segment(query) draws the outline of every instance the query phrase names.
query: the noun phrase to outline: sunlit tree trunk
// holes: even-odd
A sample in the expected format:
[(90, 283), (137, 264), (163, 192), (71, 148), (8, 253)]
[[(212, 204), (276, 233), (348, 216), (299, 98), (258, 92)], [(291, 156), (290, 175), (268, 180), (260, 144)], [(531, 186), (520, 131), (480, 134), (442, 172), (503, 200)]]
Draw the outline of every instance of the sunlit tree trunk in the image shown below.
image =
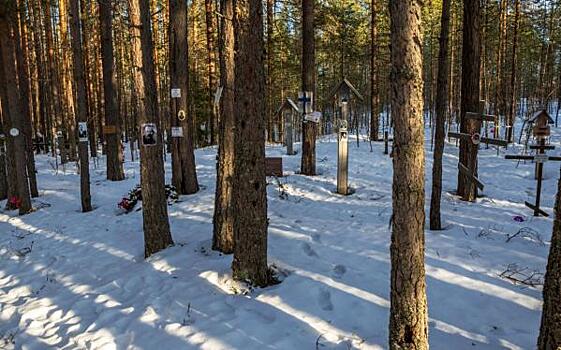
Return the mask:
[(421, 16), (422, 1), (390, 0), (391, 34), (391, 101), (394, 124), (393, 166), (394, 170), (392, 195), (393, 201), (392, 234), (390, 251), (391, 255), (391, 299), (389, 333), (389, 348), (393, 350), (416, 349), (414, 350), (428, 349), (428, 327), (427, 302), (425, 288), (424, 246), (424, 199), (424, 145), (423, 108), (422, 53)]
[[(83, 55), (82, 48), (82, 36), (79, 6), (79, 0), (69, 0), (70, 4), (70, 21), (72, 38), (71, 42), (73, 58), (73, 72), (74, 82), (76, 89), (76, 95), (77, 107), (76, 105), (77, 122), (87, 123), (87, 105), (86, 82), (84, 71)], [(78, 145), (78, 149), (80, 164), (80, 188), (82, 212), (88, 212), (92, 210), (90, 188), (89, 158), (87, 141), (80, 141)]]
[[(314, 0), (302, 0), (302, 90), (314, 93), (314, 99), (318, 99), (315, 95), (315, 50), (314, 15)], [(305, 175), (316, 175), (316, 145), (317, 125), (312, 122), (303, 122), (302, 127), (302, 146), (301, 173)]]
[[(173, 245), (168, 216), (164, 182), (163, 146), (160, 138), (158, 137), (155, 145), (147, 146), (142, 145), (140, 151), (141, 163), (141, 178), (144, 238), (145, 242), (145, 258), (157, 252)], [(153, 62), (153, 51), (152, 36), (150, 26), (150, 11), (149, 0), (129, 0), (132, 63), (134, 67), (134, 86), (139, 98), (138, 119), (141, 127), (148, 122), (159, 126), (159, 118), (157, 102), (157, 95)]]
[[(170, 105), (172, 126), (177, 127), (181, 127), (183, 131), (183, 137), (174, 137), (172, 141), (172, 182), (180, 194), (192, 194), (197, 192), (199, 188), (196, 172), (196, 168), (193, 141), (194, 131), (189, 120), (195, 116), (188, 116), (189, 76), (187, 29), (188, 24), (187, 19), (187, 6), (185, 1), (179, 0), (170, 0), (169, 14), (170, 16), (170, 32), (169, 36), (170, 82), (172, 88), (179, 88), (181, 92), (180, 98), (171, 98)], [(180, 112), (183, 117), (179, 116)]]
[(235, 158), (233, 191), (235, 208), (234, 236), (235, 240), (232, 267), (234, 278), (259, 286), (266, 286), (269, 282), (269, 276), (267, 262), (267, 201), (265, 167), (265, 83), (262, 5), (261, 0), (236, 0), (234, 20), (235, 46), (235, 90), (234, 111), (236, 120), (235, 129)]

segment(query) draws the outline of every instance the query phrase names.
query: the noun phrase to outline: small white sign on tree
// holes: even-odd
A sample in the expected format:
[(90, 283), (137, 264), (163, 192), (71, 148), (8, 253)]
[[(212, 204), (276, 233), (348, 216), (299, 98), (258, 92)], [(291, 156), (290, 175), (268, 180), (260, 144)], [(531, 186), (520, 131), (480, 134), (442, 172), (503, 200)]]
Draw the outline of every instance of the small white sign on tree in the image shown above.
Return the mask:
[(181, 98), (181, 89), (179, 88), (172, 88), (171, 91), (171, 97), (174, 98)]
[(181, 127), (172, 127), (171, 129), (171, 133), (172, 137), (183, 137), (183, 128)]

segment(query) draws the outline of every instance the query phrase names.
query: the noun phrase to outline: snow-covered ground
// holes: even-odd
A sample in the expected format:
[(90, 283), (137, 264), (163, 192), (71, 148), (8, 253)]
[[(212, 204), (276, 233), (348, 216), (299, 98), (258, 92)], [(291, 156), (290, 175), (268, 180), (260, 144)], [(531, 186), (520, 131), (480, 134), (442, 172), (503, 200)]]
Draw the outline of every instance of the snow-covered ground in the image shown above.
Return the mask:
[[(79, 179), (73, 167), (55, 172), (52, 158), (38, 156), (40, 197), (33, 202), (38, 211), (20, 218), (15, 212), (0, 212), (0, 348), (44, 349), (51, 348), (80, 349), (386, 349), (388, 333), (390, 264), (389, 257), (392, 167), (391, 158), (382, 154), (383, 143), (374, 143), (372, 153), (368, 142), (350, 142), (350, 182), (356, 193), (346, 197), (336, 195), (336, 140), (333, 135), (317, 142), (318, 177), (297, 176), (301, 156), (283, 156), (286, 176), (278, 181), (268, 177), (269, 235), (269, 262), (288, 274), (281, 284), (261, 290), (245, 291), (230, 280), (231, 256), (223, 256), (210, 249), (215, 179), (215, 147), (196, 151), (198, 177), (203, 189), (195, 195), (183, 197), (168, 209), (175, 246), (144, 261), (141, 211), (118, 216), (117, 203), (139, 180), (138, 163), (127, 158), (125, 182), (106, 182), (103, 167), (92, 170), (93, 213), (80, 213)], [(447, 230), (439, 232), (426, 231), (426, 262), (430, 323), (430, 341), (432, 349), (532, 349), (537, 339), (541, 311), (541, 289), (513, 284), (509, 279), (498, 276), (509, 267), (540, 278), (545, 269), (552, 224), (551, 218), (534, 218), (523, 201), (535, 201), (534, 164), (505, 160), (503, 150), (481, 148), (479, 170), (486, 189), (476, 203), (464, 203), (448, 192), (455, 190), (458, 156), (455, 144), (446, 144), (444, 166), (443, 217)], [(559, 164), (546, 162), (542, 201), (543, 209), (552, 214)], [(430, 199), (432, 155), (427, 142), (426, 182), (427, 210)], [(266, 150), (269, 155), (283, 155), (284, 148), (273, 145)], [(552, 139), (558, 147), (560, 139), (557, 134)], [(509, 153), (519, 152), (519, 147), (510, 147)], [(513, 220), (520, 215), (524, 222)]]

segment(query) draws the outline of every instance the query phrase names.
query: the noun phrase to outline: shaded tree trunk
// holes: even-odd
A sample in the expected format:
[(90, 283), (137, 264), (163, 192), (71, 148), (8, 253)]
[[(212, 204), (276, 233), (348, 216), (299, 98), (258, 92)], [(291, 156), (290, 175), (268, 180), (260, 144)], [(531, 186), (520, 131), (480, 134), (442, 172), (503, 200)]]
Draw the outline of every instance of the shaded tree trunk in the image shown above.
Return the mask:
[(120, 114), (118, 106), (117, 93), (117, 84), (115, 70), (115, 64), (113, 48), (113, 44), (112, 25), (113, 21), (112, 0), (99, 0), (99, 13), (101, 29), (101, 52), (103, 72), (103, 82), (104, 102), (105, 124), (106, 130), (102, 131), (106, 142), (107, 168), (107, 179), (113, 181), (120, 181), (124, 179), (123, 160), (123, 156), (121, 138), (121, 129)]
[(221, 7), (222, 11), (220, 43), (221, 47), (220, 73), (221, 84), (223, 88), (222, 97), (220, 101), (220, 119), (218, 141), (218, 151), (217, 174), (215, 198), (215, 206), (213, 218), (213, 249), (229, 254), (234, 252), (234, 204), (233, 190), (235, 155), (234, 132), (235, 128), (234, 101), (234, 28), (232, 20), (235, 6), (234, 0), (222, 0)]
[(391, 34), (391, 94), (392, 116), (395, 128), (393, 156), (393, 207), (391, 248), (391, 299), (389, 333), (389, 349), (428, 349), (428, 323), (424, 260), (424, 196), (424, 148), (423, 105), (422, 55), (421, 18), (422, 1), (412, 1), (390, 0)]
[[(481, 121), (473, 119), (466, 119), (466, 112), (476, 112), (480, 111), (479, 100), (480, 48), (480, 6), (478, 1), (465, 1), (464, 6), (463, 41), (462, 54), (461, 104), (460, 121), (460, 132), (470, 134), (479, 133), (481, 126)], [(463, 139), (460, 142), (460, 161), (465, 167), (474, 171), (474, 175), (477, 175), (477, 162), (478, 146), (467, 140)], [(474, 182), (467, 180), (462, 174), (458, 172), (458, 184), (457, 193), (464, 201), (475, 201), (477, 196), (477, 188)]]
[[(62, 111), (60, 95), (60, 82), (57, 62), (58, 58), (55, 53), (52, 24), (51, 9), (50, 1), (46, 0), (43, 0), (44, 22), (46, 47), (47, 53), (47, 75), (49, 84), (47, 89), (50, 93), (46, 108), (50, 108), (50, 114), (51, 118), (49, 128), (50, 126), (52, 137), (52, 152), (53, 156), (56, 156), (56, 143), (57, 133), (59, 132), (64, 135), (61, 117), (62, 115)], [(64, 163), (67, 161), (65, 144), (59, 140), (59, 147), (61, 162)]]
[[(88, 108), (87, 104), (86, 83), (83, 59), (81, 29), (79, 5), (79, 0), (69, 0), (71, 33), (72, 38), (71, 42), (73, 58), (73, 74), (76, 91), (76, 97), (77, 105), (75, 110), (77, 114), (77, 122), (87, 123), (88, 119), (87, 114)], [(82, 212), (88, 212), (92, 210), (90, 188), (89, 158), (88, 141), (80, 141), (78, 145), (78, 149), (80, 164), (80, 188)], [(75, 133), (70, 136), (76, 138)]]
[(273, 88), (272, 83), (273, 73), (273, 34), (274, 0), (266, 0), (266, 19), (267, 27), (266, 25), (267, 48), (266, 50), (267, 54), (267, 70), (266, 75), (267, 83), (267, 99), (266, 103), (267, 109), (267, 131), (268, 141), (273, 142), (274, 140), (274, 131), (273, 126), (274, 122), (273, 117)]
[[(157, 252), (173, 245), (168, 216), (165, 191), (163, 155), (163, 145), (160, 137), (155, 137), (156, 144), (148, 146), (142, 145), (140, 149), (141, 165), (141, 179), (143, 214), (143, 224), (145, 244), (145, 258)], [(141, 128), (147, 123), (153, 123), (159, 126), (159, 116), (157, 102), (157, 96), (153, 60), (153, 51), (152, 36), (150, 26), (150, 11), (149, 0), (129, 0), (129, 10), (130, 14), (132, 45), (131, 50), (134, 69), (134, 88), (137, 92), (139, 99), (139, 110), (138, 117)]]
[[(174, 137), (172, 141), (172, 182), (180, 194), (191, 194), (196, 193), (199, 189), (197, 177), (193, 142), (194, 132), (192, 125), (189, 120), (194, 116), (187, 118), (188, 112), (189, 80), (188, 51), (187, 30), (188, 26), (187, 19), (187, 5), (185, 1), (177, 0), (171, 0), (169, 8), (170, 23), (169, 44), (170, 76), (171, 88), (179, 88), (181, 91), (181, 98), (172, 98), (170, 101), (170, 106), (172, 126), (177, 127), (181, 127), (183, 131), (183, 137)], [(181, 112), (184, 117), (180, 119), (178, 116)]]
[(434, 150), (434, 157), (432, 173), (432, 190), (430, 212), (430, 230), (442, 230), (440, 210), (442, 186), (442, 161), (444, 148), (445, 134), (445, 125), (448, 108), (448, 77), (449, 73), (448, 50), (451, 0), (443, 0), (442, 5), (441, 26), (438, 69), (437, 84), (436, 109), (435, 141)]
[(209, 133), (210, 144), (213, 145), (216, 143), (215, 138), (215, 114), (213, 106), (213, 97), (215, 86), (216, 67), (215, 46), (215, 42), (213, 28), (215, 28), (213, 6), (213, 0), (205, 0), (206, 28), (207, 50), (208, 80), (209, 111), (207, 127), (207, 133)]
[(260, 0), (236, 0), (234, 20), (235, 46), (235, 92), (234, 108), (236, 124), (234, 141), (235, 157), (233, 192), (235, 208), (234, 236), (235, 240), (232, 267), (234, 278), (259, 286), (266, 286), (269, 281), (267, 262), (267, 201), (265, 167), (265, 80), (263, 54), (264, 50), (263, 35), (262, 5)]
[(371, 0), (371, 52), (370, 73), (371, 95), (370, 105), (371, 105), (370, 134), (370, 140), (374, 141), (378, 141), (379, 125), (379, 93), (378, 88), (377, 65), (376, 66), (377, 58), (377, 14), (378, 10), (377, 5), (377, 0)]
[[(314, 25), (314, 0), (302, 0), (302, 87), (302, 91), (308, 91), (314, 93), (314, 99), (316, 99), (315, 92), (315, 48)], [(311, 176), (316, 175), (316, 146), (317, 124), (302, 121), (302, 147), (301, 170), (302, 174)]]
[(558, 189), (555, 207), (555, 217), (552, 234), (550, 249), (545, 277), (545, 281), (543, 289), (543, 300), (544, 300), (540, 331), (538, 342), (538, 350), (557, 350), (561, 348), (561, 177), (558, 183)]
[[(0, 200), (4, 200), (8, 198), (8, 185), (6, 163), (6, 133), (3, 127), (4, 124), (2, 120), (3, 118), (3, 113), (1, 103), (0, 104), (0, 164)], [(2, 98), (0, 95), (0, 102)], [(0, 78), (2, 75), (0, 72)]]
[(15, 37), (14, 36), (17, 56), (19, 85), (22, 113), (22, 132), (25, 138), (26, 165), (29, 183), (31, 197), (39, 197), (37, 183), (35, 161), (33, 146), (33, 136), (31, 114), (33, 109), (31, 101), (30, 86), (28, 52), (27, 41), (27, 29), (24, 18), (25, 14), (25, 7), (22, 0), (18, 0), (18, 17), (19, 28), (14, 31)]
[(518, 41), (518, 34), (520, 26), (520, 0), (516, 0), (515, 4), (515, 8), (514, 31), (513, 37), (512, 56), (510, 84), (510, 92), (509, 111), (507, 115), (507, 119), (506, 138), (509, 142), (513, 142), (513, 127), (516, 115), (516, 98), (517, 94), (516, 83), (517, 63)]
[[(1, 55), (0, 68), (4, 70), (0, 80), (0, 89), (4, 90), (0, 95), (2, 99), (2, 105), (3, 113), (9, 122), (9, 128), (18, 129), (18, 135), (13, 135), (8, 131), (7, 137), (10, 138), (13, 144), (13, 152), (9, 155), (13, 158), (15, 165), (13, 174), (7, 174), (10, 176), (15, 175), (15, 187), (20, 215), (26, 214), (32, 211), (32, 207), (27, 174), (26, 151), (24, 127), (24, 115), (20, 104), (22, 100), (20, 95), (19, 86), (28, 82), (18, 81), (16, 50), (13, 44), (17, 42), (16, 32), (18, 29), (17, 22), (17, 10), (15, 2), (5, 1), (0, 4), (0, 57)], [(8, 82), (15, 82), (15, 88), (7, 88)]]

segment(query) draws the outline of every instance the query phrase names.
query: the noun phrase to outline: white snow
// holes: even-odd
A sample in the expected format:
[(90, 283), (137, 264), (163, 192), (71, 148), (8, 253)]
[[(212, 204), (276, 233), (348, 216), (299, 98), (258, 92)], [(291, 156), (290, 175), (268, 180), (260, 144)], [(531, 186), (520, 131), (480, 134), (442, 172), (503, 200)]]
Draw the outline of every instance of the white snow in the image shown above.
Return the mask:
[[(94, 212), (80, 213), (79, 178), (72, 164), (56, 172), (51, 157), (38, 156), (40, 196), (33, 205), (43, 207), (29, 215), (18, 217), (16, 212), (0, 212), (0, 348), (33, 349), (359, 349), (387, 349), (390, 269), (389, 255), (392, 169), (391, 158), (382, 154), (384, 143), (374, 143), (372, 153), (368, 142), (350, 142), (350, 183), (357, 193), (344, 197), (336, 194), (336, 138), (332, 136), (321, 139), (317, 146), (318, 177), (297, 176), (301, 156), (283, 156), (286, 176), (280, 179), (282, 190), (274, 178), (268, 178), (269, 236), (269, 262), (288, 274), (281, 284), (264, 289), (250, 290), (230, 279), (231, 258), (210, 250), (215, 180), (215, 148), (196, 150), (197, 169), (202, 191), (168, 207), (175, 246), (144, 261), (141, 211), (118, 216), (117, 204), (139, 180), (138, 162), (131, 162), (127, 153), (125, 182), (106, 182), (103, 167), (91, 168)], [(438, 232), (426, 231), (426, 264), (431, 349), (534, 349), (541, 315), (541, 287), (521, 286), (499, 276), (509, 266), (544, 273), (553, 219), (534, 217), (523, 201), (534, 202), (536, 183), (533, 178), (533, 164), (504, 160), (504, 148), (498, 157), (495, 148), (480, 147), (479, 177), (487, 185), (478, 203), (466, 203), (449, 193), (455, 189), (458, 157), (454, 143), (446, 143), (442, 211), (447, 230)], [(547, 162), (541, 204), (552, 215), (559, 164)], [(426, 183), (427, 223), (430, 199), (432, 155), (427, 141)], [(285, 149), (279, 146), (268, 146), (268, 155), (284, 155)], [(526, 220), (522, 224), (512, 219), (519, 214)], [(558, 133), (552, 138), (560, 153)], [(506, 240), (524, 227), (527, 232)], [(522, 146), (510, 147), (509, 153), (519, 152)], [(283, 190), (289, 196), (283, 200), (279, 195)], [(169, 155), (166, 167), (169, 182)]]

